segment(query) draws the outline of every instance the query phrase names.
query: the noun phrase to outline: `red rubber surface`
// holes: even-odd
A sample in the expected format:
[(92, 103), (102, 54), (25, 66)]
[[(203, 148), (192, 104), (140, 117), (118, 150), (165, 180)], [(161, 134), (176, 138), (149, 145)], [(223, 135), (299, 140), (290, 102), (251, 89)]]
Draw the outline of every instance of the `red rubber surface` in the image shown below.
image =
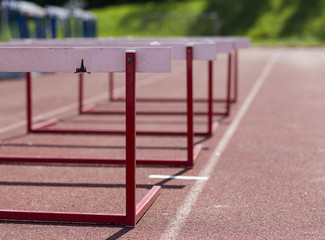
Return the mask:
[[(180, 226), (177, 239), (323, 239), (325, 235), (325, 164), (324, 160), (325, 148), (325, 107), (325, 75), (323, 54), (325, 49), (275, 49), (253, 48), (239, 53), (239, 102), (233, 106), (230, 118), (220, 119), (221, 123), (211, 139), (195, 137), (195, 141), (204, 145), (192, 170), (169, 167), (137, 167), (137, 203), (141, 200), (154, 184), (162, 187), (160, 196), (133, 230), (122, 226), (16, 222), (0, 222), (0, 239), (158, 239), (165, 233), (194, 184), (193, 180), (172, 180), (150, 179), (149, 174), (198, 176), (208, 161), (213, 151), (232, 122), (272, 54), (278, 50), (279, 57), (235, 132), (198, 199), (192, 207), (188, 216)], [(88, 166), (0, 164), (0, 208), (7, 209), (50, 211), (102, 212), (119, 213), (124, 211), (124, 166)], [(65, 154), (69, 156), (101, 157), (106, 156), (123, 157), (125, 139), (121, 136), (83, 136), (35, 134), (25, 135), (24, 125), (11, 131), (1, 132), (4, 127), (24, 120), (24, 81), (20, 80), (0, 81), (0, 138), (3, 145), (0, 149), (0, 154), (37, 154), (44, 155)], [(77, 79), (75, 75), (54, 74), (37, 77), (34, 84), (35, 116), (77, 102)], [(137, 157), (186, 157), (186, 137), (161, 137), (139, 136), (137, 140)], [(181, 63), (175, 63), (171, 80), (160, 81), (137, 88), (137, 95), (145, 97), (156, 96), (162, 98), (167, 91), (170, 97), (186, 96), (182, 74), (184, 67)], [(74, 109), (57, 117), (68, 120), (58, 123), (71, 126), (122, 127), (123, 116), (103, 117), (77, 116), (77, 105)], [(156, 129), (167, 128), (185, 130), (185, 118), (173, 116), (137, 116), (138, 127), (144, 129)], [(106, 93), (107, 74), (91, 74), (86, 82), (86, 98)], [(220, 56), (217, 62), (215, 73), (215, 96), (225, 96), (226, 57)], [(206, 93), (206, 63), (195, 63), (194, 76), (202, 76), (203, 82), (194, 82), (194, 95), (202, 98)], [(148, 103), (141, 103), (136, 108), (182, 108), (182, 104), (157, 105), (153, 106)], [(139, 83), (148, 79), (163, 79), (166, 75), (138, 75)], [(195, 117), (195, 128), (199, 129), (204, 117)], [(122, 87), (123, 81), (115, 81)]]

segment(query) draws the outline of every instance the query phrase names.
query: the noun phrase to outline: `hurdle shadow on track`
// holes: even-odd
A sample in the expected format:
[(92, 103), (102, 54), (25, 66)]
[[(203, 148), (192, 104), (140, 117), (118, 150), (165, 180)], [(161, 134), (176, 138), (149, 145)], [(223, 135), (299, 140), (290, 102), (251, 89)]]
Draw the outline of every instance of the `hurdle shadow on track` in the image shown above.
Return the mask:
[(14, 221), (4, 220), (0, 220), (0, 225), (3, 224), (8, 224), (23, 225), (42, 226), (47, 226), (49, 225), (58, 226), (75, 227), (80, 228), (80, 226), (90, 227), (101, 228), (120, 228), (122, 229), (115, 233), (111, 236), (105, 239), (108, 240), (114, 240), (118, 239), (130, 231), (134, 230), (134, 228), (126, 227), (122, 227), (118, 225), (114, 225), (112, 224), (108, 225), (104, 224), (84, 223), (66, 223), (60, 222), (62, 223), (56, 222), (49, 223), (47, 222), (40, 222), (22, 221), (18, 221), (20, 222)]
[[(96, 183), (52, 183), (48, 182), (44, 183), (40, 182), (22, 182), (4, 181), (0, 181), (0, 186), (22, 186), (43, 187), (69, 187), (90, 188), (126, 188), (125, 184), (116, 184)], [(182, 189), (186, 186), (184, 185), (169, 185), (165, 186), (164, 184), (165, 184), (174, 179), (170, 178), (168, 178), (154, 184), (136, 184), (136, 188), (150, 189), (154, 186), (159, 186), (164, 189)], [(172, 175), (175, 176), (179, 176), (187, 172), (189, 170), (187, 169), (182, 169), (182, 170)]]
[[(48, 183), (36, 182), (18, 182), (0, 181), (0, 186), (16, 186), (37, 187), (68, 187), (89, 188), (126, 188), (125, 184), (106, 184), (86, 183), (52, 183), (46, 182)], [(182, 189), (186, 186), (184, 185), (171, 185), (165, 186), (161, 185), (164, 183), (159, 183), (154, 185), (157, 185), (162, 187), (160, 188), (171, 189)], [(154, 186), (150, 184), (136, 184), (137, 189), (138, 188), (146, 189), (150, 189)]]
[[(87, 149), (125, 149), (125, 146), (113, 145), (81, 145), (73, 144), (75, 145), (61, 144), (63, 145), (55, 144), (46, 144), (27, 142), (28, 143), (20, 142), (22, 143), (16, 142), (12, 143), (9, 141), (13, 141), (25, 138), (34, 134), (20, 134), (8, 137), (1, 139), (0, 141), (0, 147), (13, 147), (46, 148), (65, 148), (76, 149), (80, 148)], [(136, 149), (141, 150), (165, 150), (186, 151), (188, 147), (182, 146), (136, 146)], [(201, 144), (211, 138), (212, 137), (209, 136), (205, 137), (200, 137), (200, 139), (194, 142), (194, 145)], [(206, 151), (210, 149), (207, 147), (202, 147), (201, 151)]]
[[(185, 116), (180, 116), (174, 117), (157, 115), (153, 115), (151, 119), (145, 120), (147, 119), (138, 119), (136, 120), (136, 124), (141, 125), (145, 125), (149, 124), (154, 125), (179, 125), (184, 126), (187, 122)], [(63, 117), (59, 119), (57, 124), (61, 123), (86, 124), (116, 124), (123, 125), (123, 121), (122, 123), (121, 120), (107, 119), (95, 119), (96, 118), (92, 119), (90, 118), (94, 118), (88, 115), (82, 116), (83, 117), (87, 119), (81, 119), (80, 115), (73, 115), (69, 116)], [(194, 117), (194, 124), (197, 125), (206, 125), (207, 120), (203, 119), (201, 119), (206, 117), (204, 116), (200, 116), (200, 119), (195, 119)], [(143, 116), (143, 118), (147, 117), (148, 119), (148, 116)], [(164, 120), (161, 120), (163, 116)], [(215, 120), (216, 122), (219, 118)], [(157, 119), (152, 119), (152, 118), (156, 118)], [(102, 117), (105, 118), (106, 116)]]
[[(50, 148), (74, 148), (95, 149), (125, 149), (125, 147), (123, 146), (116, 146), (110, 145), (106, 146), (86, 145), (69, 145), (43, 144), (39, 144), (19, 143), (2, 143), (3, 148), (4, 147), (29, 147)], [(164, 147), (154, 146), (139, 146), (135, 148), (141, 150), (187, 150), (187, 148), (185, 147), (174, 147), (168, 146)], [(204, 139), (197, 143), (201, 143), (206, 140)], [(207, 150), (209, 149), (203, 147), (202, 150)]]
[[(5, 220), (0, 220), (0, 225), (3, 224), (31, 225), (38, 226), (50, 226), (48, 225), (57, 226), (78, 227), (83, 226), (87, 227), (104, 228), (121, 228), (120, 230), (109, 237), (105, 240), (114, 240), (118, 239), (129, 232), (136, 228), (123, 227), (116, 225), (109, 224), (105, 225), (106, 224), (74, 223), (50, 222), (41, 222), (19, 221), (20, 222)], [(101, 188), (105, 188), (109, 187), (114, 188), (121, 188), (126, 186), (123, 184), (103, 184), (71, 183), (56, 183), (22, 182), (8, 182), (0, 181), (0, 186), (37, 186), (41, 187), (45, 186), (54, 187), (80, 187)], [(181, 189), (185, 187), (185, 185), (171, 185), (165, 186), (165, 184), (174, 179), (170, 178), (171, 179), (164, 179), (154, 185), (166, 189)], [(137, 184), (136, 187), (141, 188), (151, 189), (153, 185), (146, 184)], [(179, 176), (187, 172), (189, 169), (183, 169), (172, 176)]]

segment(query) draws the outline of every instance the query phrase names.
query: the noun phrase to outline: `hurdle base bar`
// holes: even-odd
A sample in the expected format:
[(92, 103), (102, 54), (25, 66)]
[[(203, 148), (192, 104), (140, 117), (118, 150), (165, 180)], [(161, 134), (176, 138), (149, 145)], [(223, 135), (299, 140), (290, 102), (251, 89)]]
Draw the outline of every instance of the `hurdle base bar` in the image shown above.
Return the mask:
[[(97, 110), (96, 111), (94, 103), (83, 108), (81, 112), (80, 110), (80, 114), (85, 114), (104, 115), (109, 115), (107, 114), (116, 115), (124, 115), (126, 111), (118, 110)], [(149, 110), (145, 111), (141, 111), (137, 110), (136, 114), (141, 115), (170, 115), (172, 116), (177, 115), (182, 116), (180, 115), (185, 115), (188, 113), (185, 111), (151, 111)], [(224, 116), (226, 116), (230, 114), (226, 112), (228, 111), (224, 111), (218, 112), (220, 111), (215, 111), (214, 110), (213, 115)], [(199, 116), (204, 116), (208, 115), (208, 111), (196, 111), (192, 114)]]
[[(49, 129), (45, 127), (47, 127), (55, 124), (59, 121), (56, 119), (50, 119), (50, 120), (33, 125), (31, 131), (32, 133), (55, 134), (81, 134), (102, 135), (106, 135), (110, 134), (119, 135), (125, 135), (125, 130), (103, 130), (83, 129), (72, 129), (66, 128), (62, 129), (58, 128), (54, 129)], [(185, 131), (139, 131), (140, 130), (136, 131), (137, 136), (138, 135), (147, 135), (174, 136), (187, 136), (188, 133)], [(211, 135), (208, 131), (206, 131), (201, 132), (194, 132), (195, 137), (196, 136), (204, 136)], [(215, 121), (212, 126), (213, 131), (213, 133), (219, 124)]]
[[(5, 220), (35, 221), (48, 222), (57, 222), (80, 223), (117, 224), (126, 225), (126, 215), (120, 214), (89, 213), (71, 212), (61, 212), (39, 211), (32, 211), (14, 210), (10, 210), (0, 209), (0, 219)], [(141, 201), (136, 208), (136, 223), (141, 219), (146, 212), (158, 197), (160, 194), (160, 186), (154, 186)]]
[[(137, 98), (136, 101), (139, 102), (167, 102), (165, 103), (174, 102), (186, 102), (186, 99), (180, 98)], [(222, 98), (214, 98), (213, 101), (215, 103), (225, 103), (229, 100)], [(203, 103), (207, 103), (208, 101), (208, 99), (204, 98), (197, 98), (193, 99), (194, 102)], [(112, 101), (121, 102), (125, 101), (125, 98), (116, 96), (117, 97), (112, 97), (110, 100)], [(236, 103), (236, 99), (235, 98), (231, 98), (230, 101), (230, 103)]]

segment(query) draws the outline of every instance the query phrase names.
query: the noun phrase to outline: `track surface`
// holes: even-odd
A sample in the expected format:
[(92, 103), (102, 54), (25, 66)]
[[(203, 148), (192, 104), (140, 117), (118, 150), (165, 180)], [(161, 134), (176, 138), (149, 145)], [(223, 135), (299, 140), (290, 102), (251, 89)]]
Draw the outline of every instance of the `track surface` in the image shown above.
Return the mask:
[[(324, 79), (325, 49), (318, 48), (308, 49), (275, 49), (251, 48), (240, 53), (240, 92), (239, 101), (232, 109), (231, 118), (216, 117), (220, 124), (212, 138), (195, 138), (196, 142), (201, 142), (204, 147), (193, 169), (166, 167), (137, 167), (137, 198), (141, 199), (152, 185), (162, 185), (161, 195), (135, 228), (107, 225), (92, 225), (16, 222), (0, 222), (0, 239), (324, 239), (325, 233), (325, 127), (324, 123), (325, 117)], [(69, 166), (59, 165), (43, 166), (2, 164), (0, 170), (0, 207), (6, 209), (99, 212), (120, 213), (124, 211), (124, 168), (120, 166)], [(0, 149), (0, 153), (23, 154), (102, 156), (123, 156), (124, 137), (117, 136), (26, 135), (24, 123), (24, 81), (20, 80), (0, 81), (1, 104), (0, 136), (4, 145)], [(34, 81), (34, 120), (60, 115), (63, 120), (58, 126), (109, 128), (123, 128), (123, 116), (105, 117), (77, 116), (76, 111), (76, 75), (53, 74), (36, 77)], [(137, 96), (149, 96), (185, 96), (184, 64), (177, 62), (173, 66), (173, 75), (139, 75)], [(186, 157), (186, 139), (182, 137), (141, 137), (137, 139), (137, 156), (142, 157)], [(142, 129), (185, 129), (185, 117), (155, 116), (137, 116), (138, 127)], [(107, 86), (105, 74), (92, 74), (87, 81), (86, 98), (90, 101), (101, 101), (100, 107), (107, 107), (105, 90)], [(215, 95), (224, 96), (226, 58), (220, 55), (215, 68)], [(196, 63), (195, 68), (195, 97), (204, 96), (206, 92), (206, 63)], [(183, 104), (175, 104), (139, 103), (137, 109), (185, 109)], [(150, 175), (208, 176), (208, 180), (164, 179), (149, 178)], [(200, 130), (205, 128), (206, 118), (196, 117), (195, 128)], [(121, 91), (124, 81), (117, 81), (117, 91)], [(123, 108), (122, 104), (112, 103), (109, 108)], [(194, 108), (205, 109), (205, 105), (198, 104)], [(224, 109), (219, 104), (216, 108)], [(122, 75), (116, 77), (124, 79)]]

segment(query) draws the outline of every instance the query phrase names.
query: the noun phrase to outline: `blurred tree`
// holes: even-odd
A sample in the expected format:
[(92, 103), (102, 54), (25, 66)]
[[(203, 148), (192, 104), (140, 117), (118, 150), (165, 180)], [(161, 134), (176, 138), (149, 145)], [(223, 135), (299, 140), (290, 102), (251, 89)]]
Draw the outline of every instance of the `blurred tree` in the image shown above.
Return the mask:
[(251, 27), (262, 13), (269, 7), (269, 1), (253, 0), (207, 0), (206, 12), (216, 12), (221, 23), (220, 35), (242, 35), (246, 33)]
[[(129, 3), (138, 3), (153, 2), (153, 0), (84, 0), (83, 2), (87, 3), (86, 4), (85, 8), (97, 8), (106, 6), (111, 5), (115, 5)], [(49, 5), (62, 6), (68, 2), (70, 1), (66, 0), (30, 0), (30, 1), (42, 6)], [(178, 0), (155, 0), (155, 2), (161, 2), (176, 1)], [(79, 1), (75, 1), (73, 2), (77, 2)]]

